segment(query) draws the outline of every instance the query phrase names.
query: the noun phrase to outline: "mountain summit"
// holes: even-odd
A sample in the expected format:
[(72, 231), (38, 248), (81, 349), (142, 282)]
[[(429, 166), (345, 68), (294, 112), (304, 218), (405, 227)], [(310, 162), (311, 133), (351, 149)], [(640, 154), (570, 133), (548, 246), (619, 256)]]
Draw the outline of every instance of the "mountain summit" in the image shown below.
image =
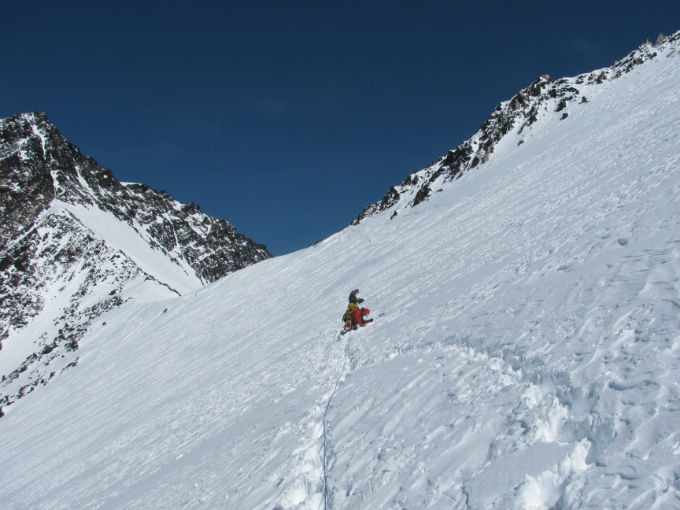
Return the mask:
[(180, 295), (214, 281), (232, 272), (271, 256), (264, 246), (256, 244), (241, 234), (228, 222), (207, 216), (194, 204), (181, 204), (163, 192), (156, 191), (143, 184), (122, 183), (93, 159), (84, 155), (51, 124), (44, 113), (31, 113), (0, 120), (0, 292), (0, 310), (0, 366), (3, 372), (1, 405), (10, 403), (74, 363), (79, 340), (92, 322), (104, 312), (128, 300), (145, 295)]
[[(630, 55), (631, 68), (617, 66), (561, 82), (544, 78), (493, 113), (487, 139), (481, 133), (395, 189), (395, 200), (310, 248), (254, 264), (182, 297), (154, 281), (121, 255), (116, 259), (85, 229), (82, 244), (111, 268), (131, 274), (110, 299), (137, 291), (136, 296), (92, 319), (78, 341), (79, 365), (8, 407), (0, 423), (0, 493), (3, 508), (253, 508), (272, 509), (295, 508), (680, 508), (680, 35), (646, 46)], [(375, 322), (341, 336), (342, 318), (351, 289), (358, 289)], [(61, 206), (59, 220), (72, 214), (93, 223), (79, 205)], [(66, 285), (77, 290), (88, 273), (76, 272)], [(102, 287), (106, 295), (119, 284), (113, 276)], [(54, 229), (45, 227), (37, 237), (49, 239)]]

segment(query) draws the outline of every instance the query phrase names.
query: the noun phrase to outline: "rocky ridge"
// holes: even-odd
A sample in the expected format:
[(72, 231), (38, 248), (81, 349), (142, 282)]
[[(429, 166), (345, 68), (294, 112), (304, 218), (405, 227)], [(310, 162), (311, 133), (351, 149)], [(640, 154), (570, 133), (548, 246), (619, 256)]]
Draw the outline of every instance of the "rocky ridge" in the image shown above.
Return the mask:
[(659, 35), (655, 44), (647, 42), (610, 67), (583, 74), (576, 77), (554, 80), (548, 75), (542, 76), (508, 100), (500, 103), (473, 136), (429, 166), (410, 175), (400, 184), (392, 187), (381, 200), (366, 207), (351, 224), (356, 225), (366, 218), (391, 209), (393, 218), (400, 209), (414, 207), (426, 200), (443, 185), (460, 177), (466, 172), (487, 162), (493, 155), (495, 146), (511, 133), (516, 134), (518, 146), (525, 143), (532, 126), (540, 119), (556, 115), (561, 121), (569, 118), (569, 108), (577, 103), (588, 103), (588, 94), (596, 93), (596, 88), (610, 80), (615, 80), (647, 61), (664, 55), (669, 56), (680, 50), (680, 30), (671, 36)]

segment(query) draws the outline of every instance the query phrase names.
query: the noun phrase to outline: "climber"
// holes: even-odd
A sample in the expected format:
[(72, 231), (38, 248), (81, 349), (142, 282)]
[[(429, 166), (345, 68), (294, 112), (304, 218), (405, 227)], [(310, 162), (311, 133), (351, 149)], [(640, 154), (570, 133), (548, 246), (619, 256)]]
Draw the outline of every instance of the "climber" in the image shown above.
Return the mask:
[(364, 299), (356, 297), (359, 291), (358, 289), (355, 289), (350, 293), (349, 298), (349, 303), (354, 303), (358, 305), (364, 301)]
[(371, 312), (368, 308), (360, 308), (359, 304), (365, 300), (357, 297), (359, 290), (355, 289), (349, 294), (349, 302), (346, 310), (342, 318), (344, 324), (343, 331), (344, 332), (354, 329), (359, 325), (363, 326), (364, 324), (372, 322), (372, 319), (366, 320), (363, 317)]

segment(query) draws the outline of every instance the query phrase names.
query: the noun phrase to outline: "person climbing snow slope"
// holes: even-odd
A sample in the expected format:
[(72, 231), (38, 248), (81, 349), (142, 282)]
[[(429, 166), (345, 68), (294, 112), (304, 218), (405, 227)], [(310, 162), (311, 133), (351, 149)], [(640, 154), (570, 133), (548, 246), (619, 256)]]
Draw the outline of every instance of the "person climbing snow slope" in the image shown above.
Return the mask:
[(360, 325), (362, 326), (373, 321), (373, 319), (364, 320), (364, 316), (368, 315), (371, 311), (367, 308), (360, 308), (359, 304), (365, 300), (357, 297), (359, 290), (355, 289), (349, 294), (349, 302), (342, 319), (344, 323), (343, 332), (355, 329)]

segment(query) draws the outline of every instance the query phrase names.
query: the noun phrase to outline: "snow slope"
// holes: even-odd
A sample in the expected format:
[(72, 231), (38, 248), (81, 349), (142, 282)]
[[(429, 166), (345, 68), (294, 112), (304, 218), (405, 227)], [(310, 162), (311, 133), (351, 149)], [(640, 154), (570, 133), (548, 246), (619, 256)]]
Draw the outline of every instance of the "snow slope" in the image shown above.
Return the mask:
[[(0, 499), (3, 508), (605, 508), (680, 508), (680, 55), (671, 51), (589, 91), (587, 103), (571, 105), (568, 118), (545, 114), (520, 136), (513, 130), (499, 142), (487, 163), (442, 186), (416, 208), (405, 208), (392, 220), (389, 213), (373, 215), (306, 250), (261, 262), (189, 294), (161, 301), (122, 304), (93, 325), (80, 342), (80, 366), (14, 404), (0, 421)], [(347, 336), (337, 334), (349, 290), (358, 287), (376, 322)]]
[(173, 259), (168, 258), (165, 254), (155, 249), (149, 241), (148, 236), (144, 237), (139, 232), (147, 233), (139, 226), (135, 224), (135, 228), (118, 220), (115, 216), (97, 207), (91, 207), (54, 200), (51, 205), (51, 211), (67, 210), (76, 218), (97, 238), (107, 242), (111, 247), (124, 253), (139, 266), (141, 270), (167, 285), (177, 293), (182, 294), (201, 287), (202, 283), (188, 263), (180, 257)]

